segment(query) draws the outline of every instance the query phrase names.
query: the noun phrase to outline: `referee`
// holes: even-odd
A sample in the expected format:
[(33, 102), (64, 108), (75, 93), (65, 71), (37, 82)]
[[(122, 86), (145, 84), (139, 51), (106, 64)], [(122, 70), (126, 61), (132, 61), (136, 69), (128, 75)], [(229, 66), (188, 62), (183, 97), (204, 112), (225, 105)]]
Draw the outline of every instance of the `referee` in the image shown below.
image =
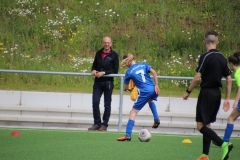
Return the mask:
[(190, 85), (187, 89), (183, 96), (183, 100), (187, 100), (193, 88), (197, 85), (200, 80), (202, 80), (200, 85), (201, 89), (198, 98), (196, 110), (196, 115), (197, 129), (202, 133), (203, 137), (203, 146), (202, 155), (196, 160), (209, 160), (208, 156), (210, 148), (211, 140), (215, 142), (222, 148), (223, 152), (222, 156), (222, 160), (228, 160), (229, 153), (232, 149), (233, 145), (227, 142), (224, 142), (214, 131), (210, 129), (210, 123), (216, 122), (216, 118), (221, 102), (221, 92), (220, 87), (222, 87), (221, 81), (222, 77), (226, 77), (226, 93), (225, 100), (223, 105), (230, 105), (229, 101), (231, 89), (232, 82), (231, 77), (231, 72), (228, 66), (227, 60), (216, 48), (219, 42), (218, 39), (218, 33), (214, 31), (207, 31), (205, 34), (205, 38), (203, 41), (206, 47), (207, 51), (206, 53), (201, 55), (199, 63), (196, 72), (197, 72)]

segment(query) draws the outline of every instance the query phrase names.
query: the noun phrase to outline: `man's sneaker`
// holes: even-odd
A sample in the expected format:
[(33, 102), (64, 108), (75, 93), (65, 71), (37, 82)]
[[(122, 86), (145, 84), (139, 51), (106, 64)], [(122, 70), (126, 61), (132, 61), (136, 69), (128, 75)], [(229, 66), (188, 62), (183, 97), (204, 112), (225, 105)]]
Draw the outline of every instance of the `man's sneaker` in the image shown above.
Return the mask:
[(102, 124), (100, 128), (99, 127), (99, 131), (107, 131), (107, 127), (106, 126)]
[(88, 131), (94, 131), (99, 130), (100, 127), (96, 124), (93, 124), (89, 129), (88, 127)]
[(229, 154), (233, 147), (233, 144), (232, 143), (228, 143), (223, 149), (223, 153), (222, 160), (227, 160), (229, 158)]
[(202, 156), (197, 159), (198, 160), (209, 160), (208, 156)]
[(124, 136), (117, 139), (119, 141), (131, 141), (131, 137), (129, 136)]
[(158, 120), (154, 120), (154, 125), (153, 123), (152, 128), (158, 128), (158, 127), (160, 123), (160, 121)]

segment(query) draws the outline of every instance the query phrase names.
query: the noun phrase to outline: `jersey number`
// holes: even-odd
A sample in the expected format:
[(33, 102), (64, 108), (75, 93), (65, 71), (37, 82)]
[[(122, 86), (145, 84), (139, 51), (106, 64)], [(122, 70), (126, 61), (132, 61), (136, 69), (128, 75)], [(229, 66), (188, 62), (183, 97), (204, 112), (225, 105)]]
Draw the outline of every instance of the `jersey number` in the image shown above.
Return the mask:
[(135, 72), (137, 73), (135, 74), (140, 74), (142, 78), (142, 81), (145, 82), (146, 82), (146, 79), (144, 75), (144, 70), (139, 70)]

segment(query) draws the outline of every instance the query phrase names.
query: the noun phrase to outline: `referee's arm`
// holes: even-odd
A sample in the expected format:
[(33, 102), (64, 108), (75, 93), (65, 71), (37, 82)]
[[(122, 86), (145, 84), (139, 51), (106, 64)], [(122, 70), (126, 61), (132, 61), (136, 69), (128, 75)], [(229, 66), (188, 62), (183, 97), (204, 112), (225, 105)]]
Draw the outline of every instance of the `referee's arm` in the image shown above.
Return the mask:
[(231, 88), (232, 84), (232, 80), (230, 75), (226, 77), (226, 92), (225, 99), (230, 99)]
[(192, 91), (194, 87), (198, 84), (201, 79), (202, 74), (199, 72), (197, 72), (197, 73), (191, 82), (190, 86), (188, 88), (189, 91)]
[(199, 72), (197, 72), (197, 73), (191, 82), (190, 86), (187, 88), (186, 92), (183, 96), (183, 99), (186, 100), (187, 100), (190, 94), (194, 87), (198, 84), (201, 79), (202, 74)]

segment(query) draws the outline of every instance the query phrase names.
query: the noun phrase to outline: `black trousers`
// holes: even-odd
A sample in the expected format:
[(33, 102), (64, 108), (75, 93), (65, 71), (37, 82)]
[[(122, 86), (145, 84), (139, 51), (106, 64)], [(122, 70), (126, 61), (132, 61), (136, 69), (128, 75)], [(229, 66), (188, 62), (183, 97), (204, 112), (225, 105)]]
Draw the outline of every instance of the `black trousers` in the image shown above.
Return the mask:
[[(112, 93), (114, 86), (114, 85), (113, 81), (107, 81), (105, 82), (94, 82), (93, 88), (92, 101), (93, 116), (94, 120), (94, 124), (101, 126), (101, 124), (104, 124), (106, 126), (108, 126), (109, 118), (110, 120), (111, 110)], [(102, 94), (104, 94), (104, 111), (103, 116), (101, 121), (100, 107), (99, 109), (100, 99), (100, 97), (101, 99)]]

